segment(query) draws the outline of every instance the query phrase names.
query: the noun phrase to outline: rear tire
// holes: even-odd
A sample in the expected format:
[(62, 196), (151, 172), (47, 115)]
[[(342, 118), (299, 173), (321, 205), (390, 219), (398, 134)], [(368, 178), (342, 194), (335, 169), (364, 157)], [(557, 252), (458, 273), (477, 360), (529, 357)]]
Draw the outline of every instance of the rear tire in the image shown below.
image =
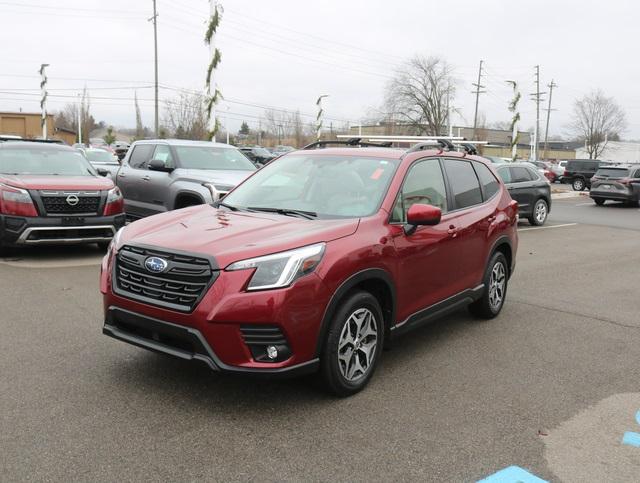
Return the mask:
[(372, 377), (381, 354), (384, 343), (384, 329), (383, 314), (378, 300), (368, 292), (358, 291), (350, 295), (342, 301), (335, 314), (327, 333), (321, 358), (321, 372), (323, 380), (327, 389), (334, 394), (341, 397), (351, 396), (364, 388)]
[(606, 200), (602, 198), (593, 198), (593, 200), (596, 205), (600, 206), (604, 205), (604, 204)]
[(473, 303), (469, 305), (469, 310), (474, 316), (485, 319), (491, 319), (497, 316), (501, 311), (505, 301), (507, 290), (509, 269), (506, 258), (503, 253), (498, 251), (493, 254), (488, 264), (483, 278), (484, 290), (482, 297)]
[(572, 189), (575, 191), (582, 191), (584, 190), (586, 185), (585, 181), (581, 178), (577, 178), (573, 180), (572, 185)]
[(531, 225), (537, 226), (541, 226), (545, 223), (548, 216), (548, 205), (546, 201), (542, 198), (537, 200), (534, 206), (532, 214), (528, 219)]

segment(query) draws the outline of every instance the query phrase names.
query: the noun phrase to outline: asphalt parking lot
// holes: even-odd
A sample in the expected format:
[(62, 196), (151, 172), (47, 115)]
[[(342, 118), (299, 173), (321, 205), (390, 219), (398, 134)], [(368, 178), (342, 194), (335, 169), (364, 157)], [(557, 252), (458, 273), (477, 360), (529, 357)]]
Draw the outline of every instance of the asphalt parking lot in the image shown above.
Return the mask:
[(584, 196), (554, 202), (548, 226), (533, 228), (522, 222), (516, 274), (512, 277), (505, 309), (497, 319), (480, 323), (463, 311), (410, 334), (385, 354), (371, 386), (351, 399), (335, 399), (326, 395), (311, 378), (287, 381), (260, 381), (218, 376), (202, 366), (157, 355), (102, 336), (101, 299), (98, 289), (99, 252), (97, 248), (55, 248), (21, 252), (0, 261), (1, 328), (0, 349), (0, 480), (68, 481), (211, 480), (299, 481), (364, 480), (476, 481), (514, 464), (548, 481), (637, 481), (640, 474), (640, 447), (622, 444), (625, 432), (640, 432), (636, 414), (640, 408), (640, 320), (639, 316), (640, 210), (616, 205), (596, 207)]

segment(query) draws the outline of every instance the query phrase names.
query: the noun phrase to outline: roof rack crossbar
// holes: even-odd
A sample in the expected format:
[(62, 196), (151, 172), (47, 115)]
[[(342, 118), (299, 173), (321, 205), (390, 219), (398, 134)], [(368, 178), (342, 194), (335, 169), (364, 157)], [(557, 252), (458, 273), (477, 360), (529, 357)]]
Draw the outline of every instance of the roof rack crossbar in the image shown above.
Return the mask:
[(329, 145), (344, 145), (348, 146), (369, 147), (391, 147), (393, 143), (389, 141), (377, 142), (370, 142), (362, 141), (363, 138), (355, 137), (344, 141), (340, 140), (335, 140), (317, 141), (307, 145), (302, 148), (304, 150), (309, 150), (318, 148), (322, 148)]

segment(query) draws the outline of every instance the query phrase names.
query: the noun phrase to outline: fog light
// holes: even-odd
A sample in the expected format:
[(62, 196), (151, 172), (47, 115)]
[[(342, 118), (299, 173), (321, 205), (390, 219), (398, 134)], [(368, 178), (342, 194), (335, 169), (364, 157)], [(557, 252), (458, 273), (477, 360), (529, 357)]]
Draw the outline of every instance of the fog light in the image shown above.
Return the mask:
[(278, 350), (275, 346), (271, 345), (266, 347), (267, 357), (272, 360), (273, 360), (277, 359), (278, 355)]

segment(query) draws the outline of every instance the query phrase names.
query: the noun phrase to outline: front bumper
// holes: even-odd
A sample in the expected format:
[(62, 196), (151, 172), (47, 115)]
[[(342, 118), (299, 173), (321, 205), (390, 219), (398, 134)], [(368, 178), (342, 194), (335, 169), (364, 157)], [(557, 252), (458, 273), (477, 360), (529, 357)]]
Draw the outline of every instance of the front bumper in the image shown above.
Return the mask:
[(139, 347), (187, 360), (196, 360), (204, 363), (214, 371), (218, 371), (245, 374), (261, 374), (273, 376), (293, 376), (313, 372), (317, 369), (319, 362), (317, 358), (291, 366), (272, 368), (258, 368), (232, 366), (224, 363), (216, 354), (200, 331), (196, 329), (167, 322), (116, 307), (108, 307), (103, 328), (103, 334)]
[(125, 225), (125, 214), (112, 216), (74, 217), (21, 217), (5, 215), (0, 215), (0, 245), (6, 246), (77, 244), (110, 241), (118, 229)]
[[(261, 291), (246, 291), (245, 287), (253, 274), (253, 270), (225, 271), (220, 269), (214, 281), (194, 308), (188, 312), (161, 306), (133, 298), (113, 291), (114, 257), (109, 252), (102, 263), (100, 289), (104, 296), (105, 321), (102, 333), (134, 345), (184, 359), (202, 361), (215, 371), (270, 375), (299, 374), (316, 370), (318, 365), (316, 350), (324, 313), (331, 296), (323, 281), (314, 273), (301, 277), (291, 287)], [(249, 338), (257, 332), (275, 330), (286, 340), (286, 356), (270, 363), (257, 355)]]

